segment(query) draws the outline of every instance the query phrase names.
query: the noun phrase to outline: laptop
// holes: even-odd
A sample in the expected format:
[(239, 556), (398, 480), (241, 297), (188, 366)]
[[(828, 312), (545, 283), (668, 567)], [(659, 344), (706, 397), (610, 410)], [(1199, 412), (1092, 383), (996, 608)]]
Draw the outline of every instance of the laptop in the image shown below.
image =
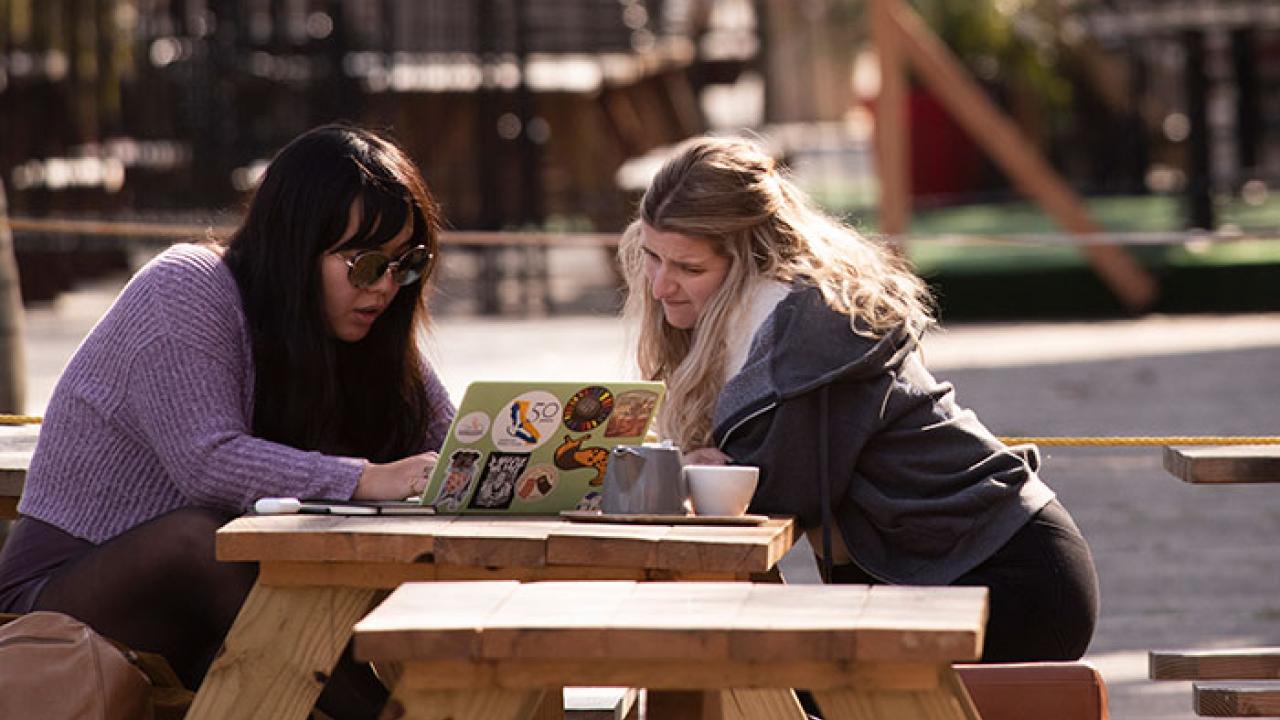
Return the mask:
[(437, 514), (487, 514), (554, 515), (567, 510), (591, 511), (599, 508), (607, 464), (614, 446), (642, 444), (651, 426), (666, 388), (661, 382), (476, 381), (467, 387), (420, 502), (434, 507)]

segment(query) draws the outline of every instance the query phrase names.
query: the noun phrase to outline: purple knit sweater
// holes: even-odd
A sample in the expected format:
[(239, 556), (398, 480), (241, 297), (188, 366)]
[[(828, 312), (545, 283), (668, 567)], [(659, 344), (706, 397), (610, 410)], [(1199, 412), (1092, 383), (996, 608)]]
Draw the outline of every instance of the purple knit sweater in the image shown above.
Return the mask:
[[(230, 270), (213, 250), (193, 244), (170, 247), (138, 272), (80, 346), (63, 372), (48, 406), (18, 510), (97, 544), (178, 507), (197, 505), (241, 513), (264, 496), (350, 498), (365, 460), (303, 451), (251, 436), (254, 370), (247, 327), (238, 289)], [(440, 447), (455, 410), (436, 374), (427, 369), (428, 404), (436, 412), (423, 449)]]

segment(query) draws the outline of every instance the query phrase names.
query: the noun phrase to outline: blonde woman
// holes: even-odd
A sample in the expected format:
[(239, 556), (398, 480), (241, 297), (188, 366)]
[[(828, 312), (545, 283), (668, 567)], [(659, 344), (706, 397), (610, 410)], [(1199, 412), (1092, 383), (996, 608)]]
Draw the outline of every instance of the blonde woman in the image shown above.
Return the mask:
[(1099, 601), (1091, 552), (1070, 516), (1038, 476), (1039, 456), (1035, 446), (1006, 447), (956, 401), (951, 385), (935, 380), (923, 363), (917, 343), (933, 322), (928, 288), (896, 255), (816, 210), (765, 151), (747, 141), (701, 138), (687, 142), (657, 173), (619, 250), (630, 291), (625, 312), (637, 334), (637, 361), (645, 378), (667, 382), (668, 398), (659, 416), (660, 431), (685, 449), (686, 462), (749, 464), (762, 468), (751, 511), (795, 515), (810, 535), (829, 582), (980, 585), (990, 588), (990, 615), (983, 658), (989, 662), (1079, 659), (1091, 640)]

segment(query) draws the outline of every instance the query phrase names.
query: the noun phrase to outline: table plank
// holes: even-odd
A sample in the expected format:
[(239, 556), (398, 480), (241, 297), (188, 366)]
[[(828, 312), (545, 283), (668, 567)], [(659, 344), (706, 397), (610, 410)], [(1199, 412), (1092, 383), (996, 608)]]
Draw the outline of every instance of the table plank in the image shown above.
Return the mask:
[[(428, 598), (413, 594), (393, 594), (379, 606), (380, 614), (366, 616), (359, 624), (366, 634), (362, 641), (367, 651), (380, 657), (410, 657), (417, 654), (428, 654), (434, 657), (464, 660), (481, 655), (482, 636), (475, 630), (486, 625), (496, 610), (509, 601), (519, 587), (519, 582), (478, 582), (468, 592), (446, 593)], [(423, 617), (430, 618), (430, 631), (411, 634), (402, 633), (403, 628)], [(442, 583), (440, 587), (454, 587), (458, 585)]]
[(661, 567), (691, 572), (730, 569), (740, 573), (765, 572), (773, 568), (790, 547), (792, 539), (779, 531), (784, 520), (772, 520), (764, 525), (743, 527), (731, 526), (672, 526), (659, 546), (658, 562)]
[(217, 558), (222, 561), (375, 562), (413, 562), (434, 552), (436, 536), (455, 519), (442, 516), (364, 517), (298, 514), (294, 515), (250, 515), (236, 519), (218, 531), (216, 542)]
[(557, 567), (598, 568), (605, 572), (580, 578), (618, 577), (617, 568), (632, 568), (632, 577), (653, 577), (652, 571), (731, 577), (769, 571), (790, 547), (794, 532), (792, 520), (783, 517), (755, 527), (719, 526), (625, 526), (575, 523), (558, 517), (530, 518), (458, 516), (348, 517), (313, 515), (276, 515), (240, 517), (218, 531), (217, 558), (224, 561), (345, 563), (400, 563), (429, 562), (444, 567), (545, 569), (553, 576)]
[[(862, 622), (861, 617), (870, 593), (870, 588), (863, 586), (861, 592), (848, 592), (843, 588), (825, 585), (806, 586), (810, 591), (800, 596), (788, 590), (789, 586), (777, 584), (757, 584), (752, 588), (750, 599), (736, 620), (745, 631), (734, 636), (730, 652), (732, 657), (748, 660), (754, 657), (770, 657), (782, 659), (809, 659), (832, 660), (856, 655), (856, 633)], [(803, 632), (816, 626), (823, 628), (820, 632)], [(791, 630), (795, 632), (784, 634), (777, 630)]]
[(1167, 471), (1186, 482), (1196, 484), (1257, 483), (1280, 483), (1280, 445), (1242, 445), (1238, 446), (1166, 446), (1163, 451), (1163, 465)]
[[(987, 609), (987, 589), (982, 587), (948, 587), (948, 594), (922, 593), (915, 587), (878, 585), (871, 588), (866, 606), (860, 617), (861, 632), (858, 637), (858, 657), (884, 660), (914, 658), (931, 654), (936, 658), (980, 656), (983, 645)], [(979, 615), (983, 620), (976, 625), (972, 624), (973, 615)]]
[(567, 583), (546, 582), (531, 584), (523, 587), (485, 620), (480, 651), (473, 657), (480, 658), (577, 658), (606, 657), (609, 649), (600, 640), (601, 631), (611, 626), (614, 616), (627, 611), (622, 607), (636, 586), (634, 582)]
[(1280, 647), (1260, 647), (1245, 649), (1177, 651), (1154, 651), (1149, 654), (1149, 677), (1154, 680), (1247, 680), (1280, 679)]
[(1197, 713), (1203, 716), (1222, 717), (1269, 717), (1280, 716), (1280, 682), (1255, 681), (1250, 682), (1241, 681), (1229, 683), (1195, 683), (1194, 688), (1194, 700)]
[(659, 542), (671, 531), (671, 526), (653, 525), (632, 525), (572, 524), (559, 528), (548, 538), (547, 557), (548, 564), (583, 566), (599, 565), (628, 566), (643, 568), (655, 567), (659, 564), (658, 554)]
[(539, 567), (547, 565), (546, 551), (549, 534), (561, 523), (558, 519), (542, 518), (460, 516), (437, 531), (433, 561), (439, 564), (485, 567)]

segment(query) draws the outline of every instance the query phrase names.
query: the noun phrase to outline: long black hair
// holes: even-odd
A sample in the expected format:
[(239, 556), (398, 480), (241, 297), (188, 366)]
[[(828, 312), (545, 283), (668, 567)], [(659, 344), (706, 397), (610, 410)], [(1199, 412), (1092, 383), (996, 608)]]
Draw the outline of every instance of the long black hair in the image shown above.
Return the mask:
[(353, 202), (359, 201), (361, 216), (355, 233), (340, 249), (375, 248), (388, 242), (412, 221), (411, 245), (424, 245), (438, 258), (439, 211), (416, 167), (394, 143), (368, 130), (346, 125), (327, 125), (309, 131), (293, 140), (273, 158), (249, 204), (244, 222), (228, 241), (225, 259), (238, 284), (250, 331), (255, 369), (253, 428), (255, 436), (307, 450), (363, 457), (382, 463), (420, 450), (433, 412), (425, 400), (424, 368), (415, 339), (427, 320), (423, 287), (435, 262), (418, 281), (401, 288), (364, 338), (351, 344), (332, 337), (325, 320), (320, 266), (324, 255), (342, 239)]

